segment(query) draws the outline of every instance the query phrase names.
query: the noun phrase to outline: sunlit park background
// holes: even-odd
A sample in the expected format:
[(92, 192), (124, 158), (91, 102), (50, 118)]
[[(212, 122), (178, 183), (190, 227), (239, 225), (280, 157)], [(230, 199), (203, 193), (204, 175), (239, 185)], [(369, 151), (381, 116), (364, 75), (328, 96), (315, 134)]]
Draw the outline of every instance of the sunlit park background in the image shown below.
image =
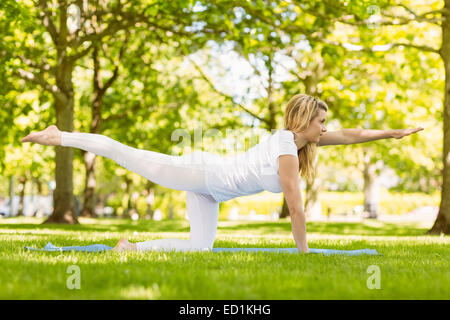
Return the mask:
[[(0, 11), (0, 299), (447, 299), (450, 295), (450, 129), (450, 91), (443, 89), (450, 84), (450, 25), (443, 22), (450, 14), (450, 3), (439, 1), (330, 0), (320, 1), (255, 0), (251, 1), (141, 0), (123, 1), (1, 0)], [(189, 227), (184, 193), (159, 186), (107, 159), (76, 149), (45, 146), (19, 142), (26, 135), (55, 123), (60, 130), (102, 134), (133, 147), (174, 155), (203, 151), (232, 156), (246, 151), (271, 131), (283, 128), (283, 110), (290, 97), (301, 92), (321, 98), (328, 104), (327, 131), (355, 128), (384, 130), (421, 127), (425, 130), (403, 138), (318, 148), (315, 179), (300, 181), (306, 216), (309, 248), (349, 249), (373, 248), (382, 254), (377, 256), (334, 256), (263, 253), (159, 252), (49, 253), (25, 251), (24, 246), (42, 247), (49, 242), (59, 246), (99, 244), (113, 245), (124, 236), (132, 242), (163, 238), (189, 238)], [(284, 195), (265, 192), (221, 203), (215, 247), (295, 247)], [(79, 288), (68, 285), (68, 267), (79, 266), (81, 280)], [(370, 270), (379, 270), (379, 281), (374, 288)]]

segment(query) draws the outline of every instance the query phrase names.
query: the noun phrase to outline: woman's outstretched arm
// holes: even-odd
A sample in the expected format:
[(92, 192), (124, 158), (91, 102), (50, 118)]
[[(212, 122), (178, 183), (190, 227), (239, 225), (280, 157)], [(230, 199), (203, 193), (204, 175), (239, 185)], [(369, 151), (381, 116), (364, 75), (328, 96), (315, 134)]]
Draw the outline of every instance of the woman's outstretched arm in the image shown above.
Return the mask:
[(322, 136), (316, 146), (337, 145), (342, 145), (362, 143), (371, 141), (375, 140), (391, 138), (401, 139), (403, 137), (419, 131), (423, 130), (422, 126), (414, 129), (394, 129), (384, 130), (362, 129), (343, 129), (338, 131), (330, 132), (325, 132)]

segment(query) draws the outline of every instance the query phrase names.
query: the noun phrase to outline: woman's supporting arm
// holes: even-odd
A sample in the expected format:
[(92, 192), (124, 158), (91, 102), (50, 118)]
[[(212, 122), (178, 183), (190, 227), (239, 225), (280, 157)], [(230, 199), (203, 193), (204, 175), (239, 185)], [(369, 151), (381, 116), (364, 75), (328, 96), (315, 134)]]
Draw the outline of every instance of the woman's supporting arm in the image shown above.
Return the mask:
[(300, 212), (291, 212), (290, 215), (292, 230), (293, 235), (296, 246), (300, 253), (307, 253), (309, 252), (309, 248), (307, 243), (306, 232), (306, 220), (305, 215), (303, 211), (298, 211)]
[(279, 170), (280, 182), (286, 201), (290, 215), (293, 235), (296, 246), (300, 253), (308, 253), (309, 251), (306, 235), (306, 220), (303, 208), (301, 194), (299, 184), (298, 170), (299, 162), (298, 158), (292, 155), (281, 155), (279, 158)]

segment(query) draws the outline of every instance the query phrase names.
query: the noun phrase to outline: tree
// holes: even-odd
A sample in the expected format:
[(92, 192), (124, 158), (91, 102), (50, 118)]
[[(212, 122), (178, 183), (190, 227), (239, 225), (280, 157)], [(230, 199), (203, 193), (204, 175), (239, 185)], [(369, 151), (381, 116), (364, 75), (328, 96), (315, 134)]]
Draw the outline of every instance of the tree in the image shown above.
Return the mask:
[[(89, 53), (95, 43), (121, 29), (128, 28), (136, 22), (122, 10), (122, 6), (118, 3), (108, 7), (83, 8), (78, 17), (80, 24), (75, 30), (70, 30), (67, 23), (69, 5), (67, 1), (62, 0), (57, 3), (41, 0), (34, 3), (34, 7), (23, 5), (23, 9), (35, 23), (35, 28), (32, 32), (29, 28), (22, 30), (22, 44), (19, 50), (15, 50), (12, 58), (20, 59), (21, 63), (15, 67), (13, 73), (17, 76), (38, 86), (52, 95), (54, 102), (56, 124), (61, 131), (73, 131), (73, 116), (74, 94), (72, 75), (76, 61)], [(55, 147), (55, 165), (56, 188), (54, 194), (54, 212), (46, 222), (67, 223), (78, 223), (74, 213), (72, 174), (73, 168), (72, 164), (73, 152), (72, 148)], [(97, 30), (86, 23), (98, 14), (108, 16), (109, 15), (101, 29)], [(126, 16), (128, 19), (116, 19), (121, 15)], [(30, 42), (31, 37), (34, 41)]]
[[(270, 14), (266, 13), (263, 17), (272, 17), (274, 22), (279, 14), (292, 15), (294, 19), (286, 20), (278, 19), (277, 28), (289, 34), (295, 33), (302, 34), (309, 43), (324, 43), (347, 51), (376, 52), (386, 52), (394, 49), (411, 48), (440, 55), (443, 62), (445, 73), (445, 90), (443, 109), (443, 161), (441, 202), (438, 217), (429, 234), (450, 233), (450, 160), (450, 124), (450, 76), (450, 23), (448, 23), (450, 11), (450, 0), (433, 3), (433, 7), (420, 13), (413, 9), (414, 5), (410, 6), (403, 3), (392, 3), (383, 0), (375, 1), (355, 0), (357, 1), (303, 1), (298, 4), (287, 4), (281, 1), (265, 8)], [(330, 33), (328, 28), (311, 30), (304, 26), (302, 19), (295, 19), (303, 12), (322, 19), (317, 19), (315, 26), (331, 26), (335, 23), (342, 23), (354, 26), (364, 32), (372, 28), (378, 28), (391, 27), (390, 32), (395, 35), (394, 29), (406, 26), (410, 28), (410, 31), (406, 30), (406, 36), (401, 35), (408, 41), (400, 41), (390, 38), (387, 32), (384, 37), (376, 37), (381, 42), (375, 45), (373, 39), (368, 37), (361, 37), (361, 43), (343, 43), (327, 37)], [(418, 29), (410, 26), (417, 22), (430, 24), (441, 28), (442, 40), (441, 47), (439, 48), (414, 42)], [(283, 9), (289, 10), (287, 14)]]
[[(438, 216), (433, 226), (427, 233), (432, 234), (450, 234), (450, 122), (450, 25), (449, 21), (450, 15), (450, 1), (446, 0), (443, 2), (432, 3), (434, 7), (419, 13), (412, 6), (401, 3), (389, 4), (391, 3), (380, 3), (378, 7), (377, 20), (375, 24), (367, 16), (367, 12), (362, 12), (357, 10), (353, 11), (342, 7), (337, 10), (341, 12), (336, 15), (335, 21), (356, 26), (367, 30), (368, 26), (374, 26), (378, 28), (385, 27), (389, 27), (394, 30), (403, 26), (410, 26), (416, 23), (426, 23), (440, 28), (441, 34), (441, 43), (439, 48), (414, 42), (416, 34), (412, 33), (415, 29), (411, 27), (412, 32), (406, 33), (406, 38), (410, 41), (398, 41), (394, 39), (379, 39), (385, 43), (367, 45), (367, 41), (362, 44), (353, 44), (349, 47), (354, 50), (370, 52), (387, 51), (405, 47), (431, 53), (438, 54), (442, 60), (445, 72), (445, 82), (443, 108), (443, 154), (442, 158), (443, 166), (442, 174), (441, 199)], [(327, 2), (323, 5), (336, 9), (336, 4)], [(330, 41), (328, 43), (343, 47), (342, 43)]]
[[(191, 25), (194, 13), (186, 9), (188, 2), (180, 1), (169, 3), (162, 1), (129, 1), (99, 2), (91, 3), (79, 1), (71, 5), (65, 0), (54, 2), (43, 0), (35, 1), (33, 7), (26, 3), (20, 6), (8, 0), (4, 6), (9, 10), (14, 10), (29, 18), (32, 23), (24, 26), (10, 13), (7, 22), (15, 28), (21, 39), (10, 38), (5, 47), (12, 49), (18, 40), (22, 43), (18, 50), (8, 50), (7, 59), (20, 62), (10, 65), (13, 75), (34, 84), (50, 94), (54, 102), (56, 124), (61, 131), (73, 131), (74, 86), (73, 81), (73, 71), (78, 61), (87, 55), (106, 38), (111, 36), (121, 30), (131, 29), (140, 24), (145, 25), (149, 31), (161, 31), (191, 35), (182, 28)], [(65, 223), (78, 223), (74, 213), (73, 186), (73, 152), (71, 148), (55, 147), (55, 167), (56, 187), (54, 194), (54, 212), (46, 222)], [(68, 28), (68, 18), (73, 18), (76, 27)], [(102, 21), (98, 26), (94, 21)]]

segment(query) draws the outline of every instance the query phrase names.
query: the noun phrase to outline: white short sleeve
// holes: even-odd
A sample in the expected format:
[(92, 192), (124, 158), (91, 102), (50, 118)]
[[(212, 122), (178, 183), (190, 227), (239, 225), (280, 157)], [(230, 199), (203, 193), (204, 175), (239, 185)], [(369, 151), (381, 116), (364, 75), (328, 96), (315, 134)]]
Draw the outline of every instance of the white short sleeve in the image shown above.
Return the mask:
[(67, 146), (66, 140), (67, 136), (67, 134), (70, 132), (61, 131), (61, 146)]
[(298, 152), (297, 147), (294, 141), (294, 137), (293, 132), (284, 129), (279, 131), (278, 141), (278, 152), (277, 157), (281, 155), (290, 154), (296, 156), (298, 156)]

